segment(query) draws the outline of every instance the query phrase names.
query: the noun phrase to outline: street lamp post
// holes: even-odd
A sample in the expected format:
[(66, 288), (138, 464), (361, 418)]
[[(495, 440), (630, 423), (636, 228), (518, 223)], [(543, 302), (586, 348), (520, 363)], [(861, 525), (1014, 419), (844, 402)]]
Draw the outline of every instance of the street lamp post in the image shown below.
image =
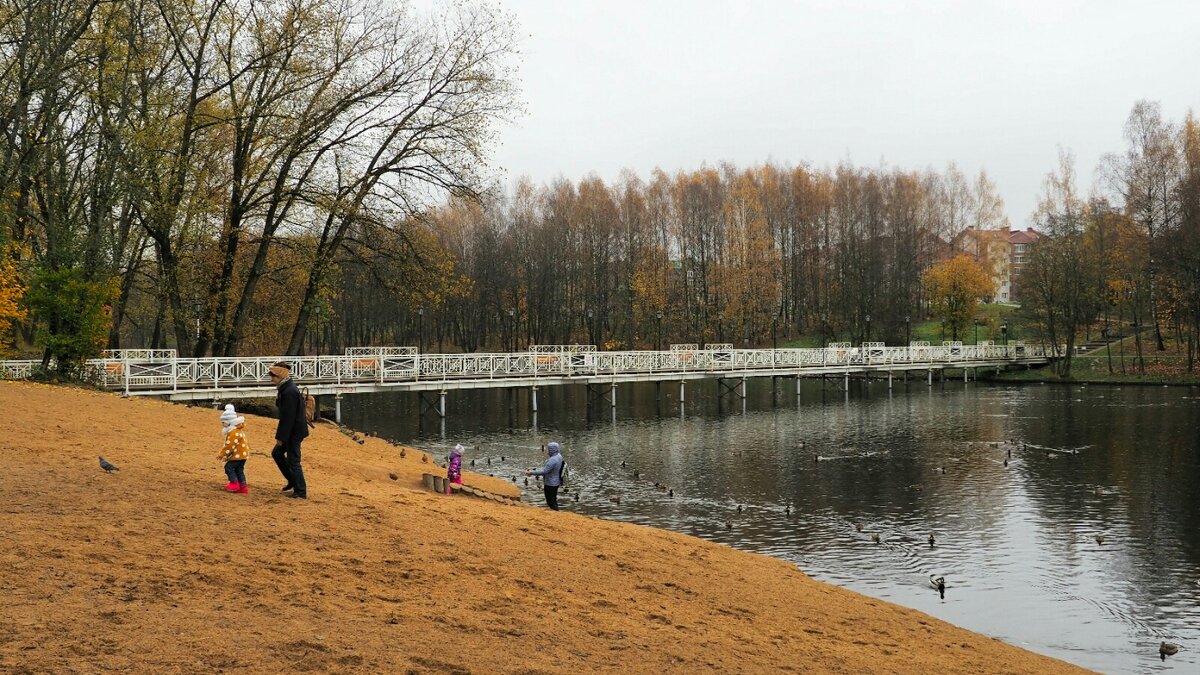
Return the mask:
[(323, 345), (322, 324), (323, 310), (321, 304), (317, 304), (314, 308), (315, 323), (314, 348), (317, 354), (323, 353)]
[(820, 331), (821, 335), (821, 343), (820, 345), (823, 349), (826, 345), (827, 314), (822, 313), (820, 317), (821, 323), (821, 327)]
[(723, 321), (724, 315), (721, 311), (718, 315), (718, 342), (723, 343)]
[(514, 351), (515, 345), (515, 311), (512, 307), (507, 310), (509, 321), (509, 329), (508, 350), (510, 353)]
[(978, 345), (978, 331), (981, 321), (977, 318), (973, 320), (974, 328), (974, 344)]
[(586, 313), (588, 326), (587, 327), (590, 343), (595, 344), (596, 340), (595, 337), (594, 322), (593, 320), (594, 314), (592, 309), (588, 309)]
[(418, 350), (423, 353), (424, 349), (423, 332), (423, 324), (424, 308), (419, 306), (418, 311), (419, 320), (418, 343)]
[(772, 348), (773, 350), (777, 349), (777, 318), (772, 318)]
[(656, 310), (657, 335), (656, 340), (656, 351), (661, 349), (661, 323), (663, 315), (662, 310)]
[(1008, 325), (1006, 320), (1001, 325), (1001, 331), (1003, 344), (1006, 346), (1007, 345), (1007, 341)]
[(905, 323), (906, 331), (906, 346), (911, 346), (910, 315), (905, 315), (904, 319)]
[(865, 318), (865, 327), (866, 331), (865, 336), (865, 341), (870, 341), (870, 328), (871, 318), (869, 314), (866, 314), (864, 318)]

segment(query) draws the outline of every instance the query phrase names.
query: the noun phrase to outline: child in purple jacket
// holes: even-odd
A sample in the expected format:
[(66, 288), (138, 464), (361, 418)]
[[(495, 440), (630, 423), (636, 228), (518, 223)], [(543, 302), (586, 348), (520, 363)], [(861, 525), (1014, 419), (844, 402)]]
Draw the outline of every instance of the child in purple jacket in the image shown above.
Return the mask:
[(464, 448), (461, 444), (457, 444), (450, 454), (449, 457), (447, 473), (447, 481), (446, 494), (451, 493), (450, 483), (462, 485), (461, 467)]

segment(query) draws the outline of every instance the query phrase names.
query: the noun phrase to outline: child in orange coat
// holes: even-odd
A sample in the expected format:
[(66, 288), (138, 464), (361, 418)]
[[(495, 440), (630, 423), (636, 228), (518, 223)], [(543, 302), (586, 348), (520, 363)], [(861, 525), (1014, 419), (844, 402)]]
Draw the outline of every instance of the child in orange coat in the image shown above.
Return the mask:
[(244, 417), (238, 416), (232, 404), (227, 404), (220, 417), (223, 427), (224, 445), (217, 458), (225, 461), (225, 471), (229, 481), (224, 490), (241, 494), (248, 494), (248, 489), (244, 469), (250, 451), (244, 430), (245, 421)]

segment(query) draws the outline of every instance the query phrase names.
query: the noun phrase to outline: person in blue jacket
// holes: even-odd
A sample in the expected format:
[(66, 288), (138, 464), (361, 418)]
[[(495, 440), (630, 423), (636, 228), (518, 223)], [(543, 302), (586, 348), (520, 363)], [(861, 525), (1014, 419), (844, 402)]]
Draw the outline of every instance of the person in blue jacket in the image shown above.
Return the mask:
[(559, 510), (557, 499), (557, 493), (561, 484), (562, 471), (564, 459), (560, 452), (560, 446), (558, 442), (552, 441), (546, 445), (548, 458), (541, 469), (526, 469), (525, 476), (534, 475), (543, 477), (544, 494), (547, 506), (553, 510)]

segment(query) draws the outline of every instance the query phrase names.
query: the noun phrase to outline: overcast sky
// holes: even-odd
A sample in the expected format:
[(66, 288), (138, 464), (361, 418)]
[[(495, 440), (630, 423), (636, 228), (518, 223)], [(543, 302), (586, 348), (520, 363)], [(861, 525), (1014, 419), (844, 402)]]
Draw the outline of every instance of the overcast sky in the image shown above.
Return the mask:
[(1100, 155), (1125, 149), (1121, 127), (1138, 99), (1159, 101), (1166, 117), (1179, 122), (1190, 109), (1200, 110), (1200, 2), (1008, 0), (880, 2), (825, 0), (719, 2), (715, 0), (499, 0), (516, 17), (522, 32), (520, 74), (526, 113), (515, 125), (502, 129), (494, 157), (510, 183), (523, 174), (542, 184), (560, 175), (575, 181), (592, 172), (611, 182), (625, 166), (646, 178), (656, 165), (671, 172), (729, 161), (742, 168), (768, 161), (828, 168), (844, 160), (859, 166), (941, 170), (953, 160), (971, 179), (983, 168), (998, 186), (1013, 227), (1027, 225), (1045, 174), (1056, 165), (1059, 145), (1075, 152), (1082, 190), (1088, 190)]

